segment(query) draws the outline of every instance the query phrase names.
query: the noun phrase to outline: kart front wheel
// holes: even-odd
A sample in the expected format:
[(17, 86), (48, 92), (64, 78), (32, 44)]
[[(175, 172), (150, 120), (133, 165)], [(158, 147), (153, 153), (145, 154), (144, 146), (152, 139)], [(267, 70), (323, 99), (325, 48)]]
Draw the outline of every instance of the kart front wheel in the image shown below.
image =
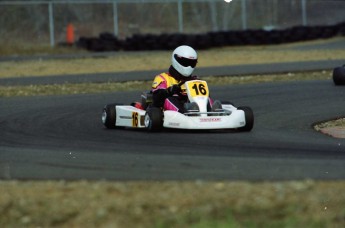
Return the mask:
[(116, 105), (119, 105), (117, 104), (108, 104), (103, 108), (102, 117), (102, 122), (106, 128), (111, 129), (115, 129), (116, 127)]
[(237, 130), (244, 131), (251, 131), (254, 125), (254, 114), (251, 108), (249, 107), (243, 106), (245, 107), (240, 107), (236, 108), (239, 110), (243, 110), (245, 114), (245, 126), (242, 127)]
[(160, 131), (163, 127), (163, 114), (161, 109), (156, 107), (149, 107), (146, 112), (145, 117), (145, 121), (144, 121), (146, 129), (151, 132), (155, 132)]

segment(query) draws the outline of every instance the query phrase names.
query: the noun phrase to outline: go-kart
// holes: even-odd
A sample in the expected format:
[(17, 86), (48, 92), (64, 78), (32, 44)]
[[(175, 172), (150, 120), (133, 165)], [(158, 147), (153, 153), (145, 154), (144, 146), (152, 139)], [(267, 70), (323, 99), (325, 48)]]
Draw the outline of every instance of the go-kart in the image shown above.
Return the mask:
[(135, 102), (130, 105), (112, 104), (105, 105), (102, 115), (102, 121), (106, 128), (112, 129), (117, 128), (143, 128), (149, 131), (159, 131), (164, 128), (187, 129), (193, 130), (222, 129), (236, 129), (240, 131), (251, 131), (254, 124), (254, 114), (250, 107), (236, 107), (229, 102), (221, 101), (221, 108), (214, 110), (210, 110), (209, 99), (209, 89), (206, 81), (200, 80), (192, 80), (184, 83), (183, 87), (188, 97), (189, 103), (194, 102), (199, 106), (199, 111), (189, 111), (182, 113), (170, 110), (163, 110), (160, 108), (152, 106), (152, 92), (144, 92), (141, 97), (141, 102)]

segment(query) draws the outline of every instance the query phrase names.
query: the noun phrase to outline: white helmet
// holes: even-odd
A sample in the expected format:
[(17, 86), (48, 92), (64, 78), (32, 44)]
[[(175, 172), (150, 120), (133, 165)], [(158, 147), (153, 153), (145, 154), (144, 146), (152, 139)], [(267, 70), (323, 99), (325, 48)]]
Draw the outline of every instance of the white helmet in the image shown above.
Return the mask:
[(172, 66), (182, 75), (186, 77), (192, 76), (191, 75), (197, 63), (197, 54), (195, 50), (189, 46), (184, 45), (178, 47), (173, 51), (172, 56)]

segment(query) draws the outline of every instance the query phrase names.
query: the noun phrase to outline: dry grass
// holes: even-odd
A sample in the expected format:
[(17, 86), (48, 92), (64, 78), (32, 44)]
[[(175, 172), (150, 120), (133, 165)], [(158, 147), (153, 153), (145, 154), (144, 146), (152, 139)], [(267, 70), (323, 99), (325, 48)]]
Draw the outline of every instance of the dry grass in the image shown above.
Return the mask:
[(334, 127), (345, 127), (345, 118), (342, 118), (338, 119), (322, 123), (314, 126), (315, 130), (319, 131), (323, 128)]
[[(53, 48), (47, 45), (43, 45), (37, 44), (36, 45), (24, 43), (25, 42), (14, 41), (13, 38), (9, 38), (7, 37), (0, 41), (0, 57), (13, 56), (26, 56), (39, 55), (60, 54), (81, 53), (85, 53), (88, 51), (73, 47), (65, 47), (61, 46), (55, 47)], [(7, 42), (7, 38), (11, 40), (11, 42)]]
[[(16, 86), (0, 86), (0, 97), (23, 96), (48, 95), (84, 94), (89, 93), (97, 93), (129, 91), (144, 91), (151, 87), (151, 81), (131, 81), (129, 82), (124, 82), (118, 83), (114, 82), (96, 83), (64, 84), (42, 85)], [(287, 81), (306, 80), (329, 79), (331, 78), (331, 71), (318, 71), (316, 72), (304, 72), (269, 75), (252, 75), (236, 77), (231, 76), (217, 77), (209, 77), (201, 78), (207, 81), (209, 85), (223, 85), (230, 84), (232, 85), (250, 83), (261, 83), (270, 82)]]
[(78, 94), (95, 93), (99, 93), (112, 92), (117, 91), (117, 92), (134, 90), (138, 91), (142, 91), (146, 90), (151, 87), (151, 82), (143, 81), (130, 81), (132, 82), (112, 83), (91, 83), (69, 84), (70, 83), (63, 84), (41, 85), (17, 86), (0, 86), (0, 97), (24, 96), (49, 95), (57, 95)]
[(225, 227), (345, 227), (345, 183), (335, 182), (316, 182), (309, 180), (304, 182), (291, 181), (287, 182), (260, 183), (238, 182), (99, 182), (13, 182), (0, 182), (1, 187), (0, 208), (0, 226), (5, 227), (117, 227)]

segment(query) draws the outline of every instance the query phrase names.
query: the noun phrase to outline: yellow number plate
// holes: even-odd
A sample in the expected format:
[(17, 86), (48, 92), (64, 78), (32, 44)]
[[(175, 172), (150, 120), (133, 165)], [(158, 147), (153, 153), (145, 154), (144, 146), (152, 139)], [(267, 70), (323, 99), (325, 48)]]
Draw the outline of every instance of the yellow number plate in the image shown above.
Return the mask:
[(188, 82), (187, 84), (190, 96), (194, 97), (199, 96), (209, 96), (209, 92), (207, 84), (205, 81), (191, 81), (193, 82)]

